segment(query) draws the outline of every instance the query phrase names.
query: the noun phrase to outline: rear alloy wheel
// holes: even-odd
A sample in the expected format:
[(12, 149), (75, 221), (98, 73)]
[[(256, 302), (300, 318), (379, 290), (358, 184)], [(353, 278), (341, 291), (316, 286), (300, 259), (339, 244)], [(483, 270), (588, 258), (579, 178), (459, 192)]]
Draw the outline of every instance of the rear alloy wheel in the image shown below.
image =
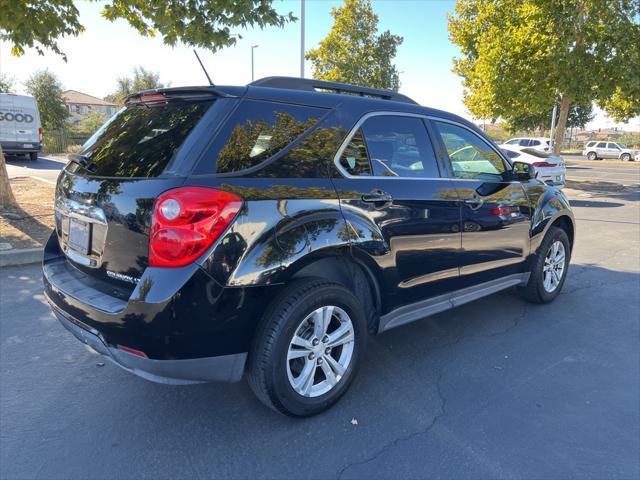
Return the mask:
[(631, 155), (627, 153), (625, 153), (621, 155), (620, 159), (623, 161), (631, 161)]
[(361, 302), (347, 289), (341, 285), (318, 279), (301, 279), (287, 286), (286, 290), (272, 302), (256, 332), (249, 356), (247, 371), (249, 384), (259, 399), (269, 407), (286, 415), (304, 417), (319, 413), (329, 408), (345, 393), (354, 377), (364, 353), (367, 331), (367, 326)]
[(536, 303), (548, 303), (554, 300), (559, 294), (566, 278), (570, 259), (570, 245), (566, 232), (560, 228), (552, 226), (538, 248), (538, 252), (532, 261), (530, 277), (526, 286), (521, 289), (526, 300)]
[(348, 314), (341, 308), (334, 306), (325, 306), (315, 310), (306, 317), (300, 324), (289, 344), (287, 359), (287, 373), (290, 384), (296, 392), (305, 397), (317, 397), (326, 393), (336, 386), (343, 377), (349, 366), (353, 357), (354, 345), (354, 330), (352, 322)]
[(589, 152), (587, 155), (587, 159), (592, 161), (597, 159), (597, 156), (595, 152)]

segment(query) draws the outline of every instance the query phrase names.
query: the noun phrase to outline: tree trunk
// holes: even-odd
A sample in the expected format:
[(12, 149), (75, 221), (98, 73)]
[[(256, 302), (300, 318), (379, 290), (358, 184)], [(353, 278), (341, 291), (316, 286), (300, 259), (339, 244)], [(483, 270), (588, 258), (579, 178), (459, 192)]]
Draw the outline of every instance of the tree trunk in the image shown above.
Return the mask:
[(7, 205), (15, 205), (15, 198), (12, 192), (6, 167), (5, 159), (3, 151), (0, 145), (0, 206), (3, 207)]
[(560, 154), (561, 149), (563, 145), (567, 122), (570, 106), (570, 102), (569, 97), (563, 93), (561, 101), (559, 117), (558, 122), (556, 126), (556, 133), (555, 135), (553, 153), (556, 155)]

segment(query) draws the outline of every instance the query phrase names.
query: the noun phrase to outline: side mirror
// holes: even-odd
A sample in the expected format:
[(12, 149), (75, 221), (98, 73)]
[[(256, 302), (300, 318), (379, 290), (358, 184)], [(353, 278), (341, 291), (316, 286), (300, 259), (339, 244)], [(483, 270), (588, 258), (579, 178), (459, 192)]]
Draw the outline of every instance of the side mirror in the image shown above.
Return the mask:
[(514, 161), (512, 165), (512, 170), (515, 178), (519, 180), (526, 181), (537, 178), (538, 173), (536, 169), (533, 165), (524, 162), (518, 161)]

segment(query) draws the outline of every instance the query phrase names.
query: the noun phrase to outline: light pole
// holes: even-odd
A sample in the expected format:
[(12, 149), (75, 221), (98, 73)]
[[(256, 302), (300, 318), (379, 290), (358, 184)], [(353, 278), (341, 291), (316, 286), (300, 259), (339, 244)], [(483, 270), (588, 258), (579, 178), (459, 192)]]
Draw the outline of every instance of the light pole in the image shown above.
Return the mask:
[(304, 73), (305, 67), (304, 69), (305, 53), (305, 0), (301, 0), (301, 36), (300, 59), (300, 78), (304, 78), (305, 74)]
[(258, 47), (260, 45), (256, 44), (255, 45), (251, 45), (251, 80), (253, 83), (254, 79), (254, 49)]

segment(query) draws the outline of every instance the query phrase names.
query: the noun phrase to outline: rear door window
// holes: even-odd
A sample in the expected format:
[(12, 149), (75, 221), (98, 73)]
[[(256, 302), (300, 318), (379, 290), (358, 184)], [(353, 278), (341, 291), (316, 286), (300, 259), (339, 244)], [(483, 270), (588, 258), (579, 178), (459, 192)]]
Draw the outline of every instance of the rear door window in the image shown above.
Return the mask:
[(195, 170), (195, 174), (216, 173), (229, 173), (241, 171), (256, 166), (279, 153), (312, 127), (327, 113), (326, 109), (312, 107), (251, 100), (245, 100), (237, 108), (222, 128), (211, 150), (202, 160)]
[(601, 142), (597, 144), (597, 148), (606, 148), (606, 142)]
[(82, 153), (90, 162), (92, 175), (112, 177), (156, 177), (162, 173), (186, 138), (212, 104), (210, 101), (202, 102), (171, 101), (167, 103), (155, 104), (133, 104), (123, 109), (106, 123), (84, 144)]

